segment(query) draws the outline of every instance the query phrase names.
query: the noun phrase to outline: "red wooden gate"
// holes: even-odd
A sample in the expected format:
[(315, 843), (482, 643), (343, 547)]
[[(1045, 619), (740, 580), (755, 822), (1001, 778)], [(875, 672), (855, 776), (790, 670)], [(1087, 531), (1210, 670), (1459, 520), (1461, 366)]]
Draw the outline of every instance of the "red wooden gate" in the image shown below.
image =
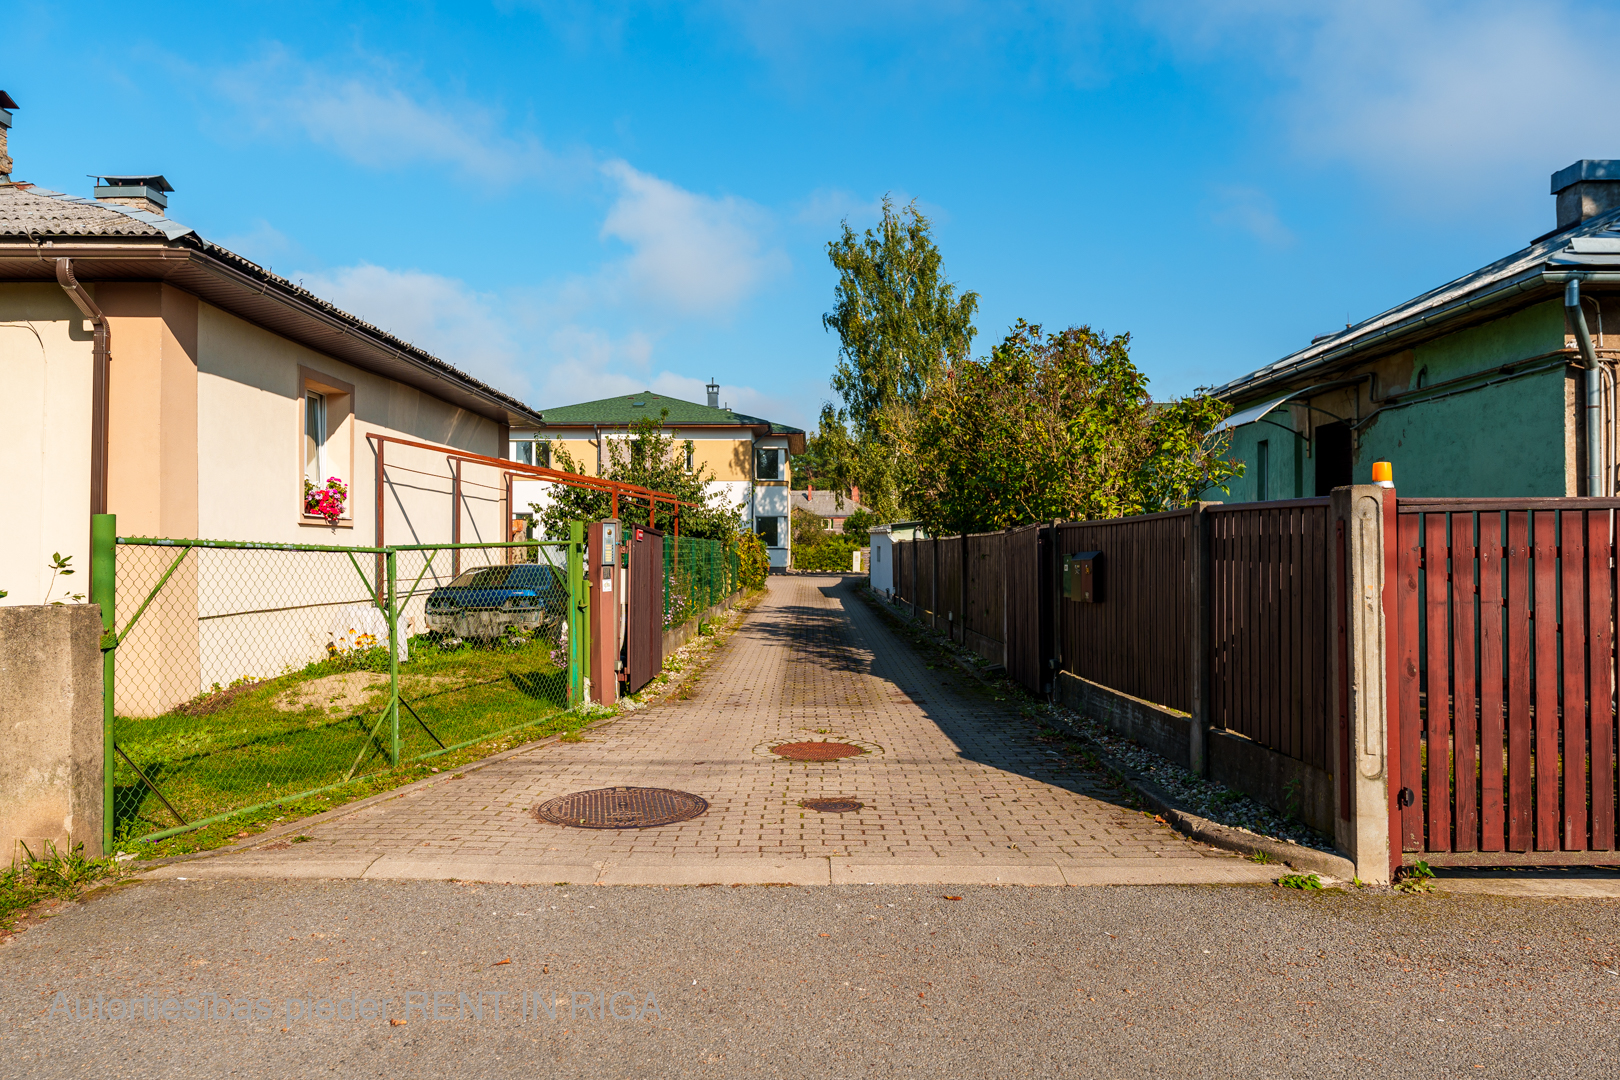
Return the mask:
[(1455, 865), (1519, 865), (1616, 862), (1615, 567), (1612, 499), (1403, 499), (1398, 502), (1394, 625), (1388, 628), (1388, 646), (1396, 655), (1397, 778), (1390, 786), (1403, 860)]

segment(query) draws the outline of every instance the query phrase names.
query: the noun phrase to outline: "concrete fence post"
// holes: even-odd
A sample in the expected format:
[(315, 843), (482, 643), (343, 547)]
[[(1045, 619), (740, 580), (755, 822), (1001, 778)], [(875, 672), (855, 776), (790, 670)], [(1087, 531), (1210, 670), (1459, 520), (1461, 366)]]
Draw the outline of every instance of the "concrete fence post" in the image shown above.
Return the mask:
[(1386, 500), (1394, 500), (1394, 491), (1370, 484), (1333, 489), (1330, 511), (1329, 596), (1334, 611), (1330, 666), (1332, 673), (1330, 702), (1336, 719), (1331, 757), (1335, 782), (1335, 846), (1354, 862), (1359, 879), (1372, 885), (1391, 881), (1387, 750), (1394, 718), (1388, 715), (1388, 647), (1394, 629), (1386, 624), (1384, 597), (1387, 547), (1395, 538), (1386, 534)]
[(46, 856), (51, 845), (64, 854), (80, 843), (87, 858), (104, 854), (112, 804), (106, 800), (104, 755), (111, 739), (104, 739), (104, 696), (102, 692), (102, 613), (95, 604), (0, 607), (0, 866), (10, 865), (22, 855), (22, 843), (36, 856)]

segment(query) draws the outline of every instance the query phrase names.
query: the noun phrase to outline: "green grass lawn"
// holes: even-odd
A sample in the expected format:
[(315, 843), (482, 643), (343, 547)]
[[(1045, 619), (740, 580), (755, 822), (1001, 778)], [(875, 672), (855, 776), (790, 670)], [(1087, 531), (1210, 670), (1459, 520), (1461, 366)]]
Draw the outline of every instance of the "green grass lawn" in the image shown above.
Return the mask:
[[(428, 770), (410, 764), (462, 744), (485, 744), (508, 729), (520, 728), (528, 739), (568, 728), (567, 669), (554, 663), (554, 642), (543, 638), (511, 639), (492, 646), (442, 647), (426, 635), (409, 641), (409, 661), (400, 665), (400, 766), (390, 763), (391, 730), (384, 716), (388, 702), (387, 653), (381, 648), (329, 658), (275, 679), (218, 689), (154, 718), (116, 717), (116, 744), (188, 822), (291, 797), (356, 778), (323, 801), (332, 804), (419, 778)], [(181, 824), (122, 757), (114, 769), (116, 835), (125, 842)]]

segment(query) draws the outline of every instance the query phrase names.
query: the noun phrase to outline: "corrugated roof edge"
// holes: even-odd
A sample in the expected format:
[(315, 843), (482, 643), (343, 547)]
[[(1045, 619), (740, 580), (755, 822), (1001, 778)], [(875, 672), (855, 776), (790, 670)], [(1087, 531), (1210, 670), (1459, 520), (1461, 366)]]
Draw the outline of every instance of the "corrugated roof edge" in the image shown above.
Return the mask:
[[(1563, 251), (1575, 237), (1595, 234), (1620, 225), (1620, 208), (1543, 238), (1510, 255), (1446, 283), (1386, 311), (1340, 331), (1239, 378), (1212, 389), (1212, 396), (1222, 399), (1240, 399), (1290, 377), (1332, 361), (1337, 353), (1344, 352), (1346, 359), (1374, 341), (1390, 342), (1430, 326), (1430, 313), (1453, 308), (1458, 316), (1472, 310), (1472, 296), (1513, 288), (1515, 282), (1523, 278), (1529, 288), (1541, 283), (1542, 267)], [(1564, 273), (1574, 264), (1568, 259), (1558, 260)]]
[(172, 242), (188, 238), (203, 253), (245, 269), (249, 275), (320, 309), (326, 313), (376, 339), (378, 344), (464, 384), (478, 393), (488, 397), (537, 424), (544, 424), (543, 415), (517, 399), (471, 376), (436, 356), (367, 322), (228, 249), (204, 239), (190, 227), (162, 216), (115, 204), (73, 196), (29, 184), (17, 184), (32, 194), (68, 202), (87, 205), (126, 216), (158, 229)]
[(18, 183), (16, 187), (24, 189), (30, 194), (71, 203), (93, 206), (99, 209), (117, 213), (158, 229), (171, 241), (187, 235), (195, 235), (195, 230), (167, 217), (121, 205), (61, 193), (32, 184)]

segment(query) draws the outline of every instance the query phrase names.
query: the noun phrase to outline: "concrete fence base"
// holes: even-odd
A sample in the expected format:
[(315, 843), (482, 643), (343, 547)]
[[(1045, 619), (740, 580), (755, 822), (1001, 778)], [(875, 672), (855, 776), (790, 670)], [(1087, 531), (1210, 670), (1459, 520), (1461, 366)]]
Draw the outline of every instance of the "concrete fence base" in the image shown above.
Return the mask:
[(102, 854), (103, 820), (103, 717), (100, 608), (94, 605), (0, 607), (0, 862), (9, 863), (21, 857), (23, 843), (37, 856), (53, 845), (64, 853), (82, 842), (85, 856), (98, 857)]
[(662, 638), (662, 656), (668, 657), (697, 634), (704, 621), (711, 620), (732, 609), (743, 593), (739, 591), (730, 595), (720, 602), (689, 618), (680, 624), (664, 631)]

